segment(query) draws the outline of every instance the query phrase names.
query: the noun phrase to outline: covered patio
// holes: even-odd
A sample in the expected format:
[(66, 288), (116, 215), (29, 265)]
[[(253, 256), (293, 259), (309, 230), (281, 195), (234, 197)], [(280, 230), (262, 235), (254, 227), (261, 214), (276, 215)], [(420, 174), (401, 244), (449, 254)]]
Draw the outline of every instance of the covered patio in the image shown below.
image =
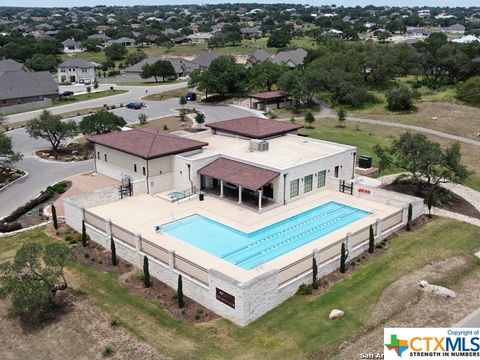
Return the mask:
[(280, 175), (278, 172), (248, 164), (220, 157), (198, 171), (201, 177), (201, 190), (238, 203), (239, 204), (253, 208), (260, 212), (262, 209), (275, 203), (273, 199), (274, 190), (272, 181)]
[(292, 101), (290, 96), (287, 92), (280, 90), (272, 91), (256, 93), (250, 95), (250, 108), (260, 110), (266, 111), (274, 109), (278, 109), (284, 107), (292, 105)]

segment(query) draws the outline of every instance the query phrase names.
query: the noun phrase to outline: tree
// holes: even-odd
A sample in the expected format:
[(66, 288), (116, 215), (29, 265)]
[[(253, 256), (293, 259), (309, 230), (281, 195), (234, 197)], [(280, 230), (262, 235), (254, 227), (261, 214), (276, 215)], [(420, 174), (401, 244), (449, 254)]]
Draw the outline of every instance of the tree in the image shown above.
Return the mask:
[(87, 237), (85, 221), (82, 221), (82, 231), (81, 238), (82, 246), (85, 247), (87, 246)]
[(313, 256), (312, 263), (312, 285), (313, 289), (318, 289), (318, 282), (317, 277), (318, 271), (318, 267), (317, 265), (315, 256)]
[(99, 135), (121, 130), (126, 124), (126, 121), (122, 117), (115, 114), (111, 112), (105, 110), (101, 110), (93, 114), (83, 117), (79, 124), (79, 129), (83, 134), (87, 134), (89, 135), (94, 134)]
[(340, 266), (340, 271), (341, 273), (345, 273), (346, 271), (346, 260), (348, 257), (348, 252), (346, 249), (345, 243), (342, 243), (341, 247)]
[(337, 111), (337, 116), (340, 128), (345, 128), (345, 124), (347, 116), (347, 114), (346, 110), (342, 107), (340, 107)]
[(398, 86), (386, 92), (387, 106), (388, 109), (394, 111), (405, 111), (413, 109), (413, 101), (419, 97), (418, 91), (411, 90), (405, 86)]
[(265, 61), (261, 63), (254, 66), (249, 69), (249, 81), (253, 87), (258, 88), (262, 90), (271, 91), (278, 82), (283, 73), (288, 71), (286, 67), (281, 65), (275, 64), (270, 61)]
[(373, 253), (374, 251), (374, 244), (375, 246), (374, 239), (374, 232), (373, 225), (370, 225), (369, 230), (369, 244), (368, 251), (369, 253)]
[(31, 69), (37, 71), (55, 71), (57, 66), (60, 62), (58, 58), (54, 55), (34, 54), (31, 58), (27, 60), (26, 65)]
[(177, 304), (179, 308), (183, 308), (185, 306), (185, 302), (183, 294), (183, 286), (182, 281), (182, 277), (179, 273), (178, 278), (177, 292), (176, 294)]
[(74, 257), (70, 249), (63, 244), (55, 242), (44, 246), (39, 244), (31, 243), (24, 244), (16, 253), (13, 261), (3, 262), (0, 266), (0, 298), (11, 298), (13, 309), (16, 314), (26, 319), (31, 320), (40, 312), (49, 309), (54, 303), (54, 298), (58, 291), (62, 291), (68, 288), (68, 284), (64, 275), (64, 267), (68, 261), (73, 261)]
[(225, 43), (225, 37), (223, 36), (216, 35), (208, 39), (208, 47), (210, 48), (214, 48), (223, 47)]
[(225, 41), (227, 42), (231, 42), (233, 47), (234, 45), (235, 47), (235, 43), (240, 43), (242, 39), (241, 31), (240, 30), (240, 26), (237, 24), (226, 24), (222, 29), (222, 30), (225, 34)]
[(128, 53), (125, 57), (125, 61), (124, 59), (125, 65), (126, 67), (131, 66), (140, 62), (148, 57), (146, 53), (143, 51), (139, 49), (137, 51)]
[(422, 191), (426, 188), (448, 182), (462, 184), (468, 179), (470, 172), (467, 167), (462, 164), (460, 143), (454, 143), (444, 148), (438, 143), (431, 141), (423, 134), (406, 132), (397, 139), (393, 140), (390, 147), (383, 147), (378, 145), (374, 147), (374, 152), (381, 161), (383, 169), (392, 168), (397, 168), (404, 171), (413, 183), (417, 185), (417, 194), (421, 195)]
[(144, 277), (143, 275), (144, 286), (147, 288), (151, 287), (151, 282), (149, 270), (149, 266), (148, 257), (144, 255), (143, 272)]
[(88, 39), (84, 41), (83, 40), (82, 45), (83, 47), (86, 51), (91, 52), (100, 52), (101, 50), (102, 41), (98, 39)]
[(412, 212), (413, 212), (412, 208), (412, 204), (410, 203), (408, 207), (407, 218), (406, 230), (409, 231), (411, 231), (412, 221)]
[(147, 119), (148, 119), (147, 115), (143, 113), (142, 113), (138, 115), (139, 124), (142, 125), (143, 125), (147, 123)]
[(471, 78), (464, 82), (457, 84), (456, 89), (456, 97), (460, 100), (466, 103), (471, 105), (480, 106), (480, 76), (476, 76)]
[(166, 60), (160, 60), (152, 64), (146, 64), (142, 67), (142, 71), (140, 75), (143, 79), (146, 79), (154, 76), (155, 82), (158, 82), (158, 77), (162, 77), (163, 81), (168, 77), (176, 76), (175, 70), (171, 62)]
[(187, 100), (185, 96), (182, 95), (179, 99), (179, 104), (180, 104), (182, 108), (187, 104)]
[(116, 247), (115, 243), (113, 239), (113, 237), (112, 235), (110, 240), (111, 254), (111, 260), (112, 266), (116, 266), (118, 265), (118, 261), (116, 253)]
[(267, 41), (267, 47), (280, 47), (278, 48), (284, 47), (288, 45), (292, 39), (291, 33), (288, 30), (284, 29), (278, 29), (280, 30), (275, 30), (271, 32), (270, 36)]
[(128, 52), (127, 48), (123, 45), (114, 43), (106, 47), (104, 51), (106, 57), (112, 61), (116, 61), (124, 59)]
[(182, 108), (181, 110), (180, 108), (179, 115), (179, 119), (182, 126), (184, 126), (186, 121), (186, 110)]
[(432, 187), (430, 190), (427, 200), (428, 216), (430, 218), (432, 218), (431, 209), (433, 206), (434, 201), (434, 197), (435, 187)]
[(58, 220), (56, 210), (56, 208), (53, 203), (51, 206), (52, 218), (53, 226), (55, 230), (58, 230)]
[(13, 151), (11, 138), (4, 134), (5, 133), (0, 133), (0, 171), (16, 162), (20, 161), (23, 157), (22, 153), (17, 153)]
[(313, 127), (312, 125), (315, 121), (315, 117), (312, 111), (308, 110), (305, 115), (305, 116), (304, 120), (306, 124), (309, 124), (305, 127), (311, 128)]
[(49, 141), (56, 156), (58, 152), (58, 148), (63, 140), (73, 137), (78, 134), (78, 129), (77, 125), (73, 120), (69, 121), (62, 121), (61, 116), (52, 114), (49, 110), (44, 110), (40, 115), (27, 123), (26, 130), (29, 135), (35, 139), (41, 138)]
[(205, 122), (205, 115), (203, 113), (199, 112), (198, 112), (195, 117), (195, 119), (196, 123), (201, 125), (202, 124)]

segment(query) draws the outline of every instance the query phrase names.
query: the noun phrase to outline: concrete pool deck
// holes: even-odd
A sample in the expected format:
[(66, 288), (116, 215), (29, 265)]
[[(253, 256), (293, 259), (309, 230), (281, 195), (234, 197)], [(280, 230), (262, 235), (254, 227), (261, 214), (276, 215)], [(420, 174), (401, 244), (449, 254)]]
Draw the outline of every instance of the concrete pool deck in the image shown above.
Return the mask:
[[(242, 283), (246, 282), (264, 273), (281, 268), (311, 254), (315, 249), (319, 249), (334, 243), (345, 237), (347, 233), (354, 233), (374, 223), (379, 219), (384, 219), (398, 212), (400, 208), (387, 205), (382, 203), (348, 195), (326, 189), (304, 198), (300, 201), (294, 201), (284, 206), (277, 207), (263, 213), (259, 213), (213, 196), (206, 196), (204, 201), (193, 199), (179, 203), (172, 203), (158, 197), (149, 195), (141, 195), (85, 209), (91, 213), (102, 218), (111, 220), (112, 224), (116, 224), (135, 234), (140, 234), (144, 238), (149, 241), (190, 260), (207, 269), (214, 269)], [(156, 232), (154, 227), (196, 214), (201, 215), (246, 233), (250, 233), (311, 209), (331, 201), (337, 202), (373, 213), (366, 217), (274, 259), (252, 270), (245, 270), (196, 247), (166, 234)]]

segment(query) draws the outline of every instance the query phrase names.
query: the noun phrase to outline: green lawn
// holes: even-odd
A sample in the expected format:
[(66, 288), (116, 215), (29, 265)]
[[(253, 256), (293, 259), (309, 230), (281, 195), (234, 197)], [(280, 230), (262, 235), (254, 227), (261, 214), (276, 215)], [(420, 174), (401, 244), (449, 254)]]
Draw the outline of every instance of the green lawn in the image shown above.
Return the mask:
[[(472, 270), (480, 269), (480, 261), (470, 254), (480, 249), (480, 229), (468, 224), (446, 219), (439, 219), (414, 232), (403, 234), (393, 241), (386, 253), (360, 266), (352, 276), (318, 296), (294, 296), (277, 308), (245, 328), (240, 328), (223, 319), (197, 325), (186, 324), (173, 319), (158, 303), (131, 295), (121, 286), (114, 275), (102, 272), (81, 264), (75, 264), (69, 270), (70, 276), (74, 276), (79, 290), (86, 294), (92, 303), (112, 317), (118, 318), (124, 326), (139, 338), (151, 344), (164, 356), (179, 359), (296, 359), (312, 356), (326, 346), (340, 341), (346, 337), (361, 333), (366, 328), (370, 313), (384, 288), (402, 276), (429, 263), (454, 256), (467, 256)], [(13, 255), (14, 250), (27, 241), (47, 242), (51, 240), (38, 229), (28, 233), (0, 240), (0, 260)], [(340, 320), (333, 322), (328, 320), (328, 314), (332, 308), (339, 308), (345, 311), (345, 316)]]
[(128, 92), (128, 90), (104, 90), (106, 91), (101, 91), (83, 94), (77, 95), (60, 100), (55, 100), (52, 106), (60, 106), (84, 101), (97, 99), (110, 96), (122, 94)]

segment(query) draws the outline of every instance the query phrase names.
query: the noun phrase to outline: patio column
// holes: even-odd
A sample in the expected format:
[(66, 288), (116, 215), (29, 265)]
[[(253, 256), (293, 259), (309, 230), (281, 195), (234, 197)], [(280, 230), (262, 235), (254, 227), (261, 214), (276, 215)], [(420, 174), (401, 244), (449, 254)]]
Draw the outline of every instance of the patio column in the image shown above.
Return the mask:
[(262, 208), (262, 192), (264, 192), (260, 189), (259, 191), (258, 189), (258, 210), (259, 212)]
[(224, 184), (223, 180), (220, 180), (220, 197), (223, 198), (224, 196)]
[(238, 203), (241, 204), (242, 204), (242, 187), (240, 186), (238, 186)]

